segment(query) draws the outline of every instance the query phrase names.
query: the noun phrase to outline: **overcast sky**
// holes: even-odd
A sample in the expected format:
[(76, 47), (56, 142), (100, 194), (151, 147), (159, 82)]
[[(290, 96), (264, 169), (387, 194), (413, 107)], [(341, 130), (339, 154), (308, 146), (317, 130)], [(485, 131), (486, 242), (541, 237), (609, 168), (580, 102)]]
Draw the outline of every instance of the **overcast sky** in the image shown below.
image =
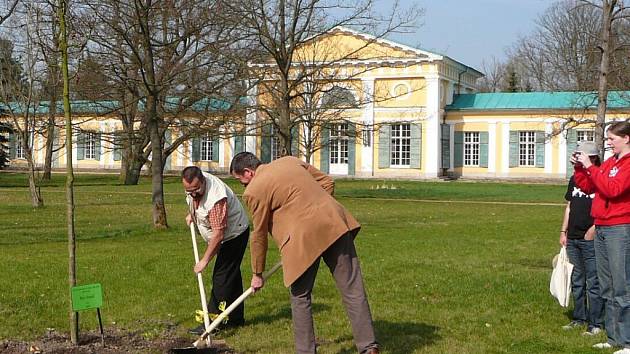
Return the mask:
[[(389, 39), (412, 46), (440, 53), (480, 70), (482, 61), (487, 60), (494, 56), (501, 60), (505, 58), (505, 49), (515, 43), (520, 36), (530, 34), (535, 27), (535, 19), (547, 9), (554, 2), (550, 0), (414, 0), (425, 9), (425, 14), (421, 21), (423, 25), (413, 34), (394, 34)], [(401, 3), (411, 3), (413, 0), (401, 0)], [(382, 3), (390, 2), (386, 0)]]

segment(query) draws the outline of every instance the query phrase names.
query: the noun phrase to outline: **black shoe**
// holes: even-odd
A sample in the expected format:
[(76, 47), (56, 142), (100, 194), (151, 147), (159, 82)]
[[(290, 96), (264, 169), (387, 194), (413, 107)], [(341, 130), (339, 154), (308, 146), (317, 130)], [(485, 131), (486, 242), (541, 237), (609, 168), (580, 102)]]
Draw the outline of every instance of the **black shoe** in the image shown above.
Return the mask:
[[(246, 321), (242, 320), (238, 320), (240, 321), (228, 321), (228, 323), (222, 323), (217, 326), (214, 330), (215, 332), (217, 331), (229, 329), (239, 327), (244, 325)], [(194, 328), (189, 329), (188, 333), (192, 334), (201, 336), (205, 331), (205, 326), (203, 323), (198, 326)]]
[(202, 335), (205, 331), (205, 326), (202, 322), (202, 324), (196, 327), (190, 329), (187, 331), (191, 334), (198, 335), (198, 336)]

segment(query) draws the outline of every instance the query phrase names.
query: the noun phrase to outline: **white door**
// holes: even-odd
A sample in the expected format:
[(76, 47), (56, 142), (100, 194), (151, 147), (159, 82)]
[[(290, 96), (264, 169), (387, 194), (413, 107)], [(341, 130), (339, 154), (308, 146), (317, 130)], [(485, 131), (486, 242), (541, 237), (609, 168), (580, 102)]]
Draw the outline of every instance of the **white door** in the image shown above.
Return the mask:
[(340, 124), (335, 124), (331, 126), (330, 133), (329, 148), (330, 154), (329, 159), (330, 167), (330, 174), (339, 175), (348, 175), (348, 123), (342, 123)]

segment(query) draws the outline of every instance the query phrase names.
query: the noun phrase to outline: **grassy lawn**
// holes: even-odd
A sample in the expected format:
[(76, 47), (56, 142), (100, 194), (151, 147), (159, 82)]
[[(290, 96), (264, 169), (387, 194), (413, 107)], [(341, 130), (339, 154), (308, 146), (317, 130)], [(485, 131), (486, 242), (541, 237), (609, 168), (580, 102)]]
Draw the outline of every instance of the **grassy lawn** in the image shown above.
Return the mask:
[[(563, 210), (564, 185), (358, 180), (340, 180), (337, 184), (337, 197), (363, 225), (357, 244), (378, 337), (385, 353), (591, 353), (590, 345), (600, 338), (584, 338), (577, 332), (565, 332), (559, 327), (569, 321), (567, 309), (560, 308), (548, 292), (552, 256), (558, 251), (557, 238)], [(165, 232), (151, 229), (150, 180), (143, 179), (139, 186), (119, 186), (115, 176), (79, 175), (76, 185), (79, 284), (99, 282), (104, 286), (104, 325), (158, 334), (165, 322), (176, 323), (183, 333), (194, 324), (194, 311), (200, 307), (188, 230), (183, 221), (186, 209), (178, 177), (166, 179), (166, 204), (171, 228)], [(0, 173), (0, 339), (27, 339), (41, 336), (48, 327), (67, 332), (68, 300), (64, 176), (57, 176), (42, 189), (46, 206), (40, 210), (31, 209), (24, 175)], [(277, 274), (263, 290), (246, 301), (247, 326), (218, 335), (240, 353), (292, 353), (293, 346), (288, 293)], [(314, 315), (321, 353), (355, 353), (349, 325), (327, 267), (322, 263), (314, 292)], [(92, 331), (97, 327), (95, 313), (81, 313), (81, 328)], [(248, 253), (242, 267), (247, 286), (251, 275)], [(278, 254), (272, 245), (269, 263), (277, 261)], [(243, 189), (230, 179), (229, 183), (240, 193)], [(548, 203), (541, 205), (526, 205), (522, 203)]]

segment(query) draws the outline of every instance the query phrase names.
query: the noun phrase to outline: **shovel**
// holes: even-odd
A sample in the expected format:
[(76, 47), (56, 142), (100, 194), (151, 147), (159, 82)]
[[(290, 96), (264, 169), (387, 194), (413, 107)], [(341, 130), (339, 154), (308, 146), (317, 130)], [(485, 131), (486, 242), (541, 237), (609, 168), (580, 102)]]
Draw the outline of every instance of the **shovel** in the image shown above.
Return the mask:
[[(197, 277), (200, 294), (202, 306), (204, 326), (207, 332), (208, 331), (210, 324), (207, 306), (206, 296), (205, 292), (205, 288), (203, 282), (203, 278), (201, 273), (197, 273)], [(194, 222), (190, 222), (190, 228), (192, 240), (194, 256), (196, 265), (199, 261), (199, 255), (198, 250), (195, 230), (195, 226)]]
[[(171, 353), (175, 353), (179, 354), (186, 353), (194, 353), (198, 354), (205, 353), (215, 353), (214, 348), (210, 348), (211, 344), (210, 334), (223, 320), (226, 317), (248, 297), (255, 291), (251, 286), (241, 295), (227, 308), (222, 312), (213, 321), (203, 334), (194, 342), (192, 347), (171, 349)], [(281, 262), (279, 262), (269, 270), (263, 274), (263, 280), (265, 281), (281, 267)]]

